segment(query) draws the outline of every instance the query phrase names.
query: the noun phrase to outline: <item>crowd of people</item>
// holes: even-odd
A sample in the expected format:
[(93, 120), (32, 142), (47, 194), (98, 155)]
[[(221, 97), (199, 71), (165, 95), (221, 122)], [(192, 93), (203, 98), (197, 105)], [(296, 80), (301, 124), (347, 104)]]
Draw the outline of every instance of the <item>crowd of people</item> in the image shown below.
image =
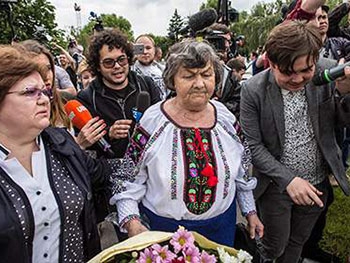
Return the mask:
[[(0, 253), (3, 262), (86, 262), (104, 248), (148, 230), (175, 232), (181, 225), (218, 243), (233, 247), (243, 245), (234, 243), (238, 211), (246, 220), (248, 234), (255, 246), (253, 262), (275, 262), (296, 263), (308, 258), (323, 262), (339, 262), (339, 258), (319, 248), (328, 210), (334, 199), (330, 176), (334, 177), (337, 183), (346, 195), (350, 194), (349, 180), (346, 176), (350, 118), (350, 66), (340, 68), (341, 77), (317, 86), (313, 81), (314, 76), (349, 59), (350, 44), (349, 28), (339, 26), (340, 19), (350, 11), (350, 3), (343, 3), (331, 11), (324, 0), (294, 0), (284, 12), (284, 20), (271, 31), (264, 45), (251, 52), (250, 61), (242, 50), (245, 39), (242, 34), (234, 38), (226, 24), (214, 23), (210, 28), (222, 42), (218, 45), (206, 40), (185, 39), (162, 51), (150, 35), (144, 34), (137, 37), (133, 43), (118, 29), (107, 29), (93, 33), (86, 51), (73, 38), (66, 49), (55, 43), (51, 44), (61, 53), (55, 59), (45, 45), (31, 39), (10, 45), (0, 45)], [(66, 111), (64, 106), (71, 101), (78, 103), (77, 111), (88, 111), (91, 116), (79, 128), (72, 119), (80, 117)], [(253, 77), (246, 79), (246, 70), (251, 64)]]

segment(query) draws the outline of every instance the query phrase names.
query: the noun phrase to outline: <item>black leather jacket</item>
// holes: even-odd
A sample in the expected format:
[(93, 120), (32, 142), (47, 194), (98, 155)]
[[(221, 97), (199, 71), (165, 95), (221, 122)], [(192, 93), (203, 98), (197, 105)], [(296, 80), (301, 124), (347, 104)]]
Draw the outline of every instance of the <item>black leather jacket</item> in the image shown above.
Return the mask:
[[(94, 208), (92, 191), (102, 187), (106, 189), (107, 181), (105, 175), (111, 174), (107, 165), (102, 161), (97, 161), (85, 155), (69, 134), (64, 129), (56, 128), (48, 128), (42, 132), (42, 136), (45, 146), (48, 168), (51, 165), (49, 156), (51, 152), (55, 152), (60, 158), (84, 197), (84, 207), (80, 218), (83, 230), (84, 250), (85, 261), (87, 261), (100, 252), (100, 246)], [(25, 194), (9, 177), (4, 170), (0, 168), (1, 175), (19, 192), (21, 197), (28, 208), (25, 212), (29, 215), (31, 239), (26, 247), (21, 225), (14, 207), (5, 190), (0, 186), (0, 262), (32, 263), (32, 246), (34, 231), (34, 220), (32, 211), (28, 200)], [(62, 204), (55, 194), (61, 217), (62, 215)], [(62, 242), (60, 242), (60, 257), (63, 249)], [(49, 180), (51, 185), (53, 180)], [(63, 229), (61, 225), (61, 234)]]
[[(147, 91), (150, 95), (151, 101), (151, 105), (161, 100), (160, 99), (160, 94), (151, 78), (145, 76), (141, 76), (135, 72), (130, 70), (128, 77), (130, 91), (123, 100), (117, 100), (114, 98), (107, 95), (106, 92), (107, 87), (105, 86), (100, 78), (96, 78), (88, 87), (88, 88), (79, 92), (77, 99), (87, 108), (94, 117), (97, 116), (101, 117), (107, 125), (107, 131), (116, 120), (123, 119), (134, 119), (132, 115), (132, 110), (136, 105), (137, 94), (138, 95), (140, 91)], [(104, 136), (109, 142), (116, 158), (122, 158), (126, 150), (129, 140), (129, 138), (115, 140), (109, 140), (108, 133)], [(94, 145), (93, 149), (97, 151), (99, 157), (102, 155), (108, 158), (102, 150)], [(135, 122), (134, 121), (129, 135), (131, 135), (133, 131)]]

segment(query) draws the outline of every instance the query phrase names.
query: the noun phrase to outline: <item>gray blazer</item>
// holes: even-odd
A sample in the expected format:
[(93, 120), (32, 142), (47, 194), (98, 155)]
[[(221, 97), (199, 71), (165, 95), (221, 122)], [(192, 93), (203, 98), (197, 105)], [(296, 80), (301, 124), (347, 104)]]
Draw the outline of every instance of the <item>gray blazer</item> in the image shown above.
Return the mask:
[[(258, 198), (266, 189), (270, 183), (275, 183), (282, 193), (296, 175), (289, 169), (280, 163), (285, 137), (285, 130), (283, 108), (283, 101), (280, 88), (276, 84), (275, 79), (271, 70), (269, 69), (256, 75), (245, 83), (242, 89), (241, 98), (241, 121), (243, 132), (249, 144), (252, 154), (254, 176), (258, 178), (258, 184), (255, 190), (255, 197)], [(335, 98), (333, 85), (316, 86), (311, 82), (306, 85), (306, 93), (309, 111), (310, 116), (317, 142), (324, 157), (340, 186), (346, 195), (350, 195), (350, 190), (349, 185), (341, 159), (341, 151), (336, 143), (335, 128), (339, 126), (350, 125), (350, 94), (341, 99), (340, 107), (336, 107), (336, 101), (342, 98)], [(334, 61), (330, 60), (320, 59), (316, 71), (334, 66)], [(342, 119), (338, 117), (342, 115)]]

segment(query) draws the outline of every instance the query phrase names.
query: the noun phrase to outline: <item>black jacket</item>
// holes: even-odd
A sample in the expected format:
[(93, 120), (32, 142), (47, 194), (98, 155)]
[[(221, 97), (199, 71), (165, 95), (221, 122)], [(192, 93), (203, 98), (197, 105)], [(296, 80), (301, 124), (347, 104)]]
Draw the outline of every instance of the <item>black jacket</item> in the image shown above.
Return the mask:
[[(132, 115), (132, 110), (136, 105), (137, 94), (138, 95), (140, 91), (147, 91), (150, 95), (152, 105), (161, 100), (160, 99), (160, 94), (151, 78), (145, 76), (141, 76), (135, 72), (130, 70), (128, 77), (130, 91), (124, 100), (119, 101), (107, 95), (106, 92), (107, 87), (103, 83), (101, 79), (97, 78), (89, 85), (87, 89), (81, 91), (78, 95), (78, 99), (90, 112), (94, 117), (97, 116), (101, 117), (107, 125), (106, 129), (108, 130), (115, 121), (121, 119), (134, 119)], [(129, 140), (129, 138), (114, 140), (110, 140), (107, 133), (105, 137), (110, 144), (116, 158), (122, 158), (126, 150)], [(98, 156), (104, 155), (104, 152), (94, 144), (93, 150), (97, 150)], [(134, 123), (133, 124), (129, 136), (132, 134), (134, 127)]]
[[(104, 187), (106, 189), (107, 180), (105, 175), (110, 174), (108, 167), (102, 161), (98, 162), (95, 160), (86, 156), (73, 139), (64, 129), (56, 128), (48, 128), (42, 132), (42, 137), (44, 142), (49, 175), (49, 180), (53, 190), (54, 188), (51, 178), (51, 172), (50, 153), (55, 152), (59, 157), (70, 174), (75, 183), (83, 194), (84, 198), (84, 207), (80, 217), (83, 231), (84, 251), (85, 261), (87, 261), (100, 252), (99, 238), (98, 234), (93, 201), (93, 189)], [(26, 210), (29, 220), (31, 238), (28, 242), (28, 246), (25, 245), (22, 227), (19, 221), (18, 216), (13, 205), (4, 189), (0, 186), (0, 262), (32, 263), (32, 246), (34, 231), (34, 220), (31, 208)], [(4, 170), (0, 168), (0, 173), (19, 193), (26, 206), (30, 208), (29, 201), (24, 193), (9, 177)], [(62, 205), (56, 193), (54, 193), (60, 213), (62, 218)], [(59, 261), (62, 261), (62, 254), (63, 246), (61, 241), (60, 246)], [(61, 225), (61, 231), (60, 240), (62, 236), (63, 229)]]

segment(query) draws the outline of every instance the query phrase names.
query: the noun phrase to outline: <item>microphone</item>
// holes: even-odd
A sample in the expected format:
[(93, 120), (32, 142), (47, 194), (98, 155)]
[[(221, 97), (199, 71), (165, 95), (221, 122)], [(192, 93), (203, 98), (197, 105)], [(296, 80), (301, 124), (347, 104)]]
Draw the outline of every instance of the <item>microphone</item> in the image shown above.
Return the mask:
[(335, 80), (340, 77), (344, 76), (345, 74), (344, 69), (346, 66), (350, 66), (350, 60), (349, 62), (339, 65), (329, 69), (326, 69), (322, 71), (313, 77), (312, 81), (316, 86), (321, 85), (323, 85), (331, 82)]
[[(91, 114), (86, 107), (76, 100), (69, 100), (64, 106), (66, 113), (71, 121), (72, 121), (73, 125), (80, 130), (81, 130), (88, 121), (92, 119), (92, 115)], [(105, 138), (102, 137), (98, 142), (97, 142), (100, 148), (110, 157), (114, 156), (114, 152), (110, 149), (111, 145), (107, 142)]]
[(136, 107), (132, 109), (132, 113), (134, 118), (136, 122), (139, 122), (143, 114), (150, 105), (150, 96), (148, 92), (146, 91), (141, 91), (137, 96), (136, 103)]
[(217, 18), (217, 13), (214, 8), (210, 8), (208, 9), (204, 9), (201, 11), (196, 13), (190, 17), (188, 21), (187, 26), (179, 30), (179, 34), (184, 34), (188, 33), (189, 29), (192, 33), (196, 33), (198, 31), (202, 30), (216, 22)]

